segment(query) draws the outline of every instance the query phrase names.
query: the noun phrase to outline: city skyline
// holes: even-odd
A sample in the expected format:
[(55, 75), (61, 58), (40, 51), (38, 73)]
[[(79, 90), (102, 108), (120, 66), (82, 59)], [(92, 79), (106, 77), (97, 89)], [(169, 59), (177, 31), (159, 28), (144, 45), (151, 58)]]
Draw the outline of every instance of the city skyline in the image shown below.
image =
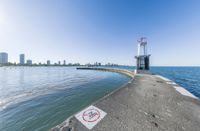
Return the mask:
[(55, 1), (51, 0), (47, 1), (43, 0), (39, 1), (32, 0), (28, 1), (24, 0), (19, 1), (11, 0), (0, 1), (0, 52), (7, 52), (9, 55), (9, 62), (18, 62), (20, 52), (26, 54), (34, 63), (45, 62), (50, 59), (52, 63), (66, 59), (66, 63), (73, 63), (78, 62), (82, 64), (99, 62), (104, 63), (110, 62), (122, 65), (131, 65), (135, 66), (135, 60), (134, 56), (137, 55), (137, 39), (143, 36), (147, 37), (148, 47), (148, 53), (151, 54), (150, 65), (155, 66), (200, 66), (200, 61), (196, 60), (200, 55), (199, 48), (200, 50), (200, 14), (200, 1), (196, 0), (170, 0), (166, 1), (152, 0), (153, 1), (137, 0), (133, 1), (127, 0), (102, 0), (98, 1), (87, 0), (83, 1), (79, 0), (71, 0), (65, 1), (61, 0)]
[(59, 59), (57, 62), (53, 62), (50, 60), (46, 60), (46, 62), (42, 61), (43, 62), (37, 62), (39, 63), (34, 62), (30, 59), (24, 59), (26, 58), (25, 56), (27, 55), (23, 54), (19, 54), (19, 62), (9, 62), (9, 54), (6, 52), (0, 52), (0, 66), (36, 66), (40, 65), (45, 66), (60, 66), (58, 65), (63, 66), (78, 66), (82, 65), (89, 66), (99, 66), (103, 65), (110, 66), (118, 66), (118, 64), (107, 62), (109, 63), (103, 63), (99, 62), (91, 63), (80, 64), (79, 62), (69, 63), (66, 62), (66, 60), (60, 61)]
[[(33, 62), (30, 58), (26, 59), (25, 59), (26, 57), (25, 56), (27, 55), (23, 54), (19, 54), (19, 59), (18, 61), (10, 62), (9, 59), (9, 54), (6, 52), (0, 52), (0, 64), (7, 65), (11, 64), (11, 65), (15, 64), (20, 65), (32, 65), (37, 64), (41, 65), (39, 64), (52, 65), (72, 65), (76, 64), (74, 65), (80, 64), (79, 62), (70, 63), (69, 61), (67, 64), (66, 60), (62, 60), (64, 61), (62, 62), (59, 60), (58, 60), (54, 62), (50, 61), (52, 60), (46, 60), (45, 62), (45, 60), (38, 62)], [(89, 65), (87, 64), (91, 65), (89, 64), (96, 65), (101, 65), (101, 62), (96, 62), (92, 63), (88, 62), (90, 63), (81, 64), (82, 65)], [(108, 62), (106, 63), (104, 63), (104, 65), (108, 65), (109, 64), (114, 65), (118, 65), (113, 63)]]

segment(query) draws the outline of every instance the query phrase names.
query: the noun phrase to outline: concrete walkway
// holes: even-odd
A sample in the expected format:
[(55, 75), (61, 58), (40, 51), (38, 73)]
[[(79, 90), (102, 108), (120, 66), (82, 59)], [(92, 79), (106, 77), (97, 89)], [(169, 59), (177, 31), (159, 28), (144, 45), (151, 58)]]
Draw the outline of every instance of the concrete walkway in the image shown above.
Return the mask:
[[(98, 101), (94, 106), (95, 106), (107, 113), (107, 115), (95, 126), (90, 130), (95, 131), (163, 131), (200, 131), (200, 101), (191, 97), (185, 96), (176, 91), (172, 86), (162, 79), (153, 75), (139, 74), (126, 86), (122, 88), (108, 96)], [(63, 131), (88, 131), (88, 129), (74, 117), (72, 117), (57, 127), (50, 129), (54, 131), (60, 130)]]

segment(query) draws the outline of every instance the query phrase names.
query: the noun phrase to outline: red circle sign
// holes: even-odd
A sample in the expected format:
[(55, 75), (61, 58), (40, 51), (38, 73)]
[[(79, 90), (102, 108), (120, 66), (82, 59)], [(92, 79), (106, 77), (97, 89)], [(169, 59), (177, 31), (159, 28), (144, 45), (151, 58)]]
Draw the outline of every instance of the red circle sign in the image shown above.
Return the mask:
[(96, 109), (89, 109), (85, 111), (82, 116), (83, 120), (87, 122), (94, 122), (99, 119), (100, 115), (100, 112)]

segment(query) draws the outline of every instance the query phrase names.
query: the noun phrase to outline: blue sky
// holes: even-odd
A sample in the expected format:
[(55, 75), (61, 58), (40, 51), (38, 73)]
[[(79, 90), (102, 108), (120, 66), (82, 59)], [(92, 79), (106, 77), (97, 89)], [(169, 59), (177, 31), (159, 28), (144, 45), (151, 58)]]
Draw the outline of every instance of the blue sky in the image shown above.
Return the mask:
[(100, 62), (105, 63), (109, 62), (128, 65), (135, 65), (135, 61), (134, 57), (137, 53), (137, 44), (136, 42), (139, 37), (144, 36), (148, 38), (148, 51), (151, 55), (151, 65), (164, 66), (200, 66), (200, 0), (0, 0), (0, 51), (8, 52), (9, 56), (9, 61), (14, 62), (19, 62), (19, 53), (25, 53), (27, 59), (31, 59), (35, 62), (46, 62), (49, 58), (53, 63), (64, 59), (68, 62), (79, 62), (83, 64), (88, 63)]

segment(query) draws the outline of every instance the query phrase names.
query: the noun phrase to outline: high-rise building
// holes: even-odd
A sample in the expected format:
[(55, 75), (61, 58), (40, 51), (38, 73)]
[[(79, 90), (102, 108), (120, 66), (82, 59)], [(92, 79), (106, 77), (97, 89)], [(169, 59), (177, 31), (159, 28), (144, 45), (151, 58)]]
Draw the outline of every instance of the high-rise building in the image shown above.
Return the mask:
[(32, 65), (32, 60), (27, 60), (26, 64), (28, 65)]
[(47, 65), (50, 65), (50, 60), (47, 60)]
[(62, 62), (58, 61), (58, 65), (62, 64), (60, 63)]
[(22, 65), (25, 64), (25, 54), (20, 54), (20, 63), (18, 64)]
[(7, 64), (8, 62), (8, 54), (5, 52), (1, 52), (0, 55), (0, 64)]
[(64, 60), (63, 63), (63, 65), (66, 65), (66, 60)]

